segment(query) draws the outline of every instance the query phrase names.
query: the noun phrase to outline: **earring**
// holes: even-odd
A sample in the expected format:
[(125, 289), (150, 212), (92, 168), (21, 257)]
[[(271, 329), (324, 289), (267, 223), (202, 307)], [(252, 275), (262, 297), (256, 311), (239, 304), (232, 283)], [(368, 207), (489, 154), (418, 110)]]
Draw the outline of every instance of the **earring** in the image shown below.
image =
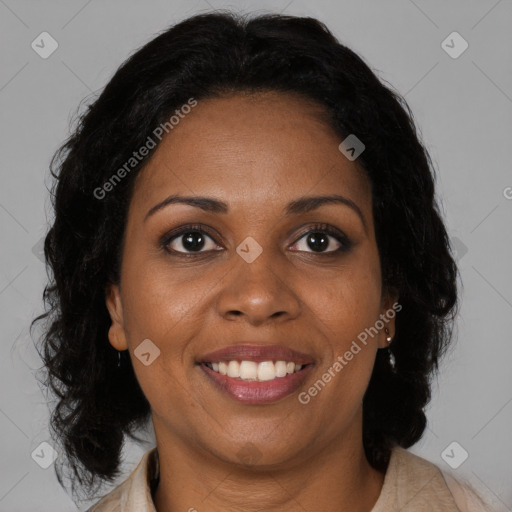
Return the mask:
[(119, 351), (117, 351), (118, 356), (117, 367), (120, 368), (121, 366), (121, 352)]
[[(388, 350), (388, 356), (389, 364), (393, 373), (396, 373), (396, 360), (394, 355), (388, 345), (387, 352)], [(392, 339), (391, 335), (390, 337), (389, 335), (389, 331), (387, 327), (385, 329), (386, 337), (386, 341), (390, 346)]]

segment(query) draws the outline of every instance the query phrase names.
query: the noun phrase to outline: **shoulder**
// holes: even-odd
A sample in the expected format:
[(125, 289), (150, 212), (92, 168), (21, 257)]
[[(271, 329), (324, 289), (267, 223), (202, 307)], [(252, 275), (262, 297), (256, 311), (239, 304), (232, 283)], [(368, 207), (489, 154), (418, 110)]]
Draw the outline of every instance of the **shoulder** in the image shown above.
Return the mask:
[(159, 466), (158, 453), (155, 447), (145, 453), (136, 467), (129, 476), (128, 478), (106, 495), (86, 512), (124, 512), (130, 510), (137, 510), (137, 512), (155, 512), (151, 492), (151, 483), (159, 474)]
[(469, 483), (464, 483), (455, 478), (454, 476), (447, 472), (442, 472), (447, 485), (455, 500), (461, 512), (479, 512), (483, 511), (488, 512), (492, 512), (490, 505), (486, 504), (483, 499)]
[[(406, 511), (428, 510), (432, 512), (490, 512), (491, 508), (486, 508), (474, 493), (474, 498), (468, 498), (472, 491), (452, 477), (445, 478), (444, 473), (433, 463), (398, 446), (393, 448), (380, 497), (371, 512), (383, 512), (396, 509)], [(481, 508), (473, 508), (477, 505)]]

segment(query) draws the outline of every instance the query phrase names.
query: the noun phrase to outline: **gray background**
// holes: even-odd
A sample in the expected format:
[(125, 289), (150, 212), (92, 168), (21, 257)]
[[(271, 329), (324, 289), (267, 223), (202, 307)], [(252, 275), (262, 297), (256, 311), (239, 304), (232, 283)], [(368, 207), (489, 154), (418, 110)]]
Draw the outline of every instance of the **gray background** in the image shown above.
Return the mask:
[[(0, 390), (0, 512), (52, 510), (56, 512), (76, 510), (76, 506), (56, 481), (52, 466), (43, 470), (31, 457), (33, 450), (48, 457), (48, 448), (38, 448), (41, 442), (50, 442), (47, 404), (33, 373), (41, 366), (28, 332), (29, 321), (42, 310), (41, 295), (45, 282), (45, 268), (40, 258), (41, 242), (50, 213), (47, 189), (49, 159), (69, 132), (69, 124), (82, 98), (100, 91), (126, 56), (169, 25), (190, 15), (215, 8), (234, 8), (238, 11), (271, 11), (316, 17), (325, 22), (341, 41), (357, 51), (383, 79), (389, 82), (407, 98), (438, 170), (438, 191), (451, 236), (457, 249), (463, 285), (461, 312), (456, 327), (457, 340), (443, 364), (428, 411), (429, 429), (412, 451), (450, 471), (440, 454), (455, 440), (470, 456), (454, 473), (469, 480), (499, 511), (512, 510), (512, 378), (510, 368), (512, 357), (512, 285), (511, 256), (512, 184), (511, 161), (512, 109), (511, 36), (512, 4), (511, 0), (453, 1), (394, 0), (390, 1), (249, 1), (245, 2), (153, 0), (145, 1), (50, 1), (0, 0), (0, 142), (1, 146), (0, 231), (1, 242), (0, 271)], [(30, 46), (42, 31), (48, 31), (60, 46), (48, 59), (42, 59)], [(440, 43), (455, 30), (470, 44), (459, 58), (449, 57)], [(124, 479), (152, 443), (152, 432), (149, 428), (147, 446), (127, 446)], [(449, 452), (453, 460), (461, 457), (461, 447)]]

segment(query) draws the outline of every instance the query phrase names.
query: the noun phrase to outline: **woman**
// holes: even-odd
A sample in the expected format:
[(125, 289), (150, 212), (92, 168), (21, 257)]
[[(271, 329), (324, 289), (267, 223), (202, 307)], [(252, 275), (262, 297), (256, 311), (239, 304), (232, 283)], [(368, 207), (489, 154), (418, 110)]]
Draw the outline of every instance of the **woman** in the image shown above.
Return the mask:
[(420, 439), (426, 426), (424, 409), (430, 398), (430, 379), (448, 345), (457, 302), (456, 267), (434, 196), (434, 183), (429, 155), (419, 140), (406, 102), (377, 79), (368, 66), (315, 19), (270, 15), (248, 19), (228, 13), (197, 15), (162, 33), (125, 62), (89, 109), (55, 161), (54, 222), (45, 240), (45, 254), (54, 276), (44, 294), (50, 306), (42, 353), (48, 372), (47, 384), (59, 397), (51, 419), (56, 440), (62, 444), (72, 475), (73, 492), (80, 487), (97, 496), (98, 484), (111, 482), (118, 476), (123, 441), (151, 420), (157, 442), (125, 481), (98, 502), (91, 511), (294, 511), (485, 510), (474, 493), (430, 463), (404, 450)]

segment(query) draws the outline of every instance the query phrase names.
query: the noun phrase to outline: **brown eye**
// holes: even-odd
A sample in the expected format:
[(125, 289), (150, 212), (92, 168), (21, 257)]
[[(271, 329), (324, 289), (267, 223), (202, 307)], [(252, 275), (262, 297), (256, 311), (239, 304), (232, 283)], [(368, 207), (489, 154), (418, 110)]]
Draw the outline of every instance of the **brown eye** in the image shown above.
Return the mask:
[(186, 227), (174, 232), (166, 237), (162, 244), (168, 252), (187, 255), (194, 255), (194, 253), (199, 253), (198, 254), (210, 251), (222, 249), (215, 241), (212, 236), (207, 233), (204, 229), (193, 227)]
[(292, 246), (292, 250), (299, 252), (311, 252), (319, 254), (331, 254), (344, 251), (348, 251), (353, 245), (346, 236), (340, 231), (328, 225), (321, 225), (314, 227), (302, 235)]

